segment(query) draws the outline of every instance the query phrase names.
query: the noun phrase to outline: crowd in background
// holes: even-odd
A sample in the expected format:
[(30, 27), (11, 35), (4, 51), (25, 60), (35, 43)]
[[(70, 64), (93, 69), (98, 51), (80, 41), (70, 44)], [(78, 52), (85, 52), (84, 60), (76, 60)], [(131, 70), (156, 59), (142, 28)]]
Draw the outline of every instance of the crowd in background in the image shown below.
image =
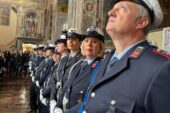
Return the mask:
[(30, 52), (28, 51), (23, 52), (18, 50), (11, 51), (5, 50), (0, 50), (0, 79), (1, 79), (11, 72), (17, 76), (21, 75), (22, 72), (26, 72), (24, 73), (28, 72), (26, 70), (28, 67), (28, 63), (30, 55)]

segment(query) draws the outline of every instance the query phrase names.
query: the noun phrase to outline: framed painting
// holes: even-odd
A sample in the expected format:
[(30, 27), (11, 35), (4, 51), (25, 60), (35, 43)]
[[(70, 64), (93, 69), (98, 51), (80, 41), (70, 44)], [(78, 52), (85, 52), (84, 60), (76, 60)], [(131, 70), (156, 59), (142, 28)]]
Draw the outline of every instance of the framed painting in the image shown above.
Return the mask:
[(57, 7), (57, 11), (60, 12), (67, 13), (68, 11), (68, 0), (58, 0)]
[(0, 3), (0, 25), (4, 26), (8, 26), (9, 25), (10, 15), (10, 9), (9, 5), (7, 5)]

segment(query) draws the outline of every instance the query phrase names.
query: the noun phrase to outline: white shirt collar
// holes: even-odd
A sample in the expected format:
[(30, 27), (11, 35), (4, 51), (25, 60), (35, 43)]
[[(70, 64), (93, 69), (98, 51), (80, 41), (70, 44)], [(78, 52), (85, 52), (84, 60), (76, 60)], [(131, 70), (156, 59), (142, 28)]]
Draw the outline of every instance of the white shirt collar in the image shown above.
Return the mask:
[(86, 58), (85, 61), (87, 61), (88, 65), (89, 65), (97, 58)]

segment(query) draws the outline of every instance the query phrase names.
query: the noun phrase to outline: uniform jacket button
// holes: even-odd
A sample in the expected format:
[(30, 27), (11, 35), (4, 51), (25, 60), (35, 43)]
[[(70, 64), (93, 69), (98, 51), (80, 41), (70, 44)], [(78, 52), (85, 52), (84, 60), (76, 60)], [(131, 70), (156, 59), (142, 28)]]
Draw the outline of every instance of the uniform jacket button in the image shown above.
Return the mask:
[(84, 113), (88, 113), (85, 111), (81, 112)]
[(81, 94), (83, 94), (83, 91), (80, 91)]
[(111, 102), (111, 105), (115, 105), (116, 103), (115, 99), (114, 101), (113, 99)]
[(70, 92), (70, 88), (69, 87), (68, 92)]
[(93, 91), (91, 94), (92, 99), (94, 96), (95, 98), (95, 93)]

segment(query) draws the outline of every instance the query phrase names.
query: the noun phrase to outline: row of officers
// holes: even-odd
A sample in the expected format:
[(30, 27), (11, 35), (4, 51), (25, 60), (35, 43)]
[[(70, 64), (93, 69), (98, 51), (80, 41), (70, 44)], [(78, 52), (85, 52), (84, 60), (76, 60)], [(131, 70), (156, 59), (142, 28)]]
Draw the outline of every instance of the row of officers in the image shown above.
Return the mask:
[[(95, 79), (95, 76), (101, 72), (105, 69), (105, 73), (109, 72), (116, 73), (112, 70), (114, 66), (115, 60), (107, 60), (112, 56), (113, 52), (107, 53), (108, 55), (104, 57), (105, 53), (104, 42), (104, 38), (100, 29), (99, 29), (94, 26), (90, 26), (86, 31), (87, 32), (83, 35), (78, 34), (76, 29), (73, 28), (69, 29), (68, 33), (64, 32), (60, 36), (55, 42), (54, 45), (50, 44), (48, 46), (40, 45), (34, 49), (34, 54), (30, 57), (29, 67), (31, 79), (30, 94), (30, 108), (29, 112), (37, 113), (65, 113), (63, 112), (74, 113), (74, 112), (85, 113), (81, 109), (83, 106), (85, 101), (89, 95), (91, 98), (94, 98), (96, 94), (93, 92), (89, 93), (90, 90)], [(131, 52), (130, 58), (138, 58), (142, 52), (144, 48), (140, 46)], [(156, 51), (166, 55), (165, 51), (160, 51), (157, 47), (154, 42), (150, 41), (141, 41), (147, 44)], [(110, 100), (111, 105), (114, 105), (116, 103), (115, 100)], [(110, 98), (104, 96), (106, 92), (102, 92), (103, 98)], [(75, 108), (78, 110), (73, 112), (71, 108)], [(101, 67), (102, 64), (106, 67)], [(117, 56), (116, 63), (118, 60)], [(80, 108), (76, 108), (77, 106)]]
[[(78, 34), (75, 29), (69, 29), (67, 35), (61, 35), (59, 39), (55, 42), (58, 54), (54, 52), (53, 59), (60, 53), (61, 57), (59, 61), (52, 59), (49, 49), (46, 48), (45, 60), (40, 54), (32, 58), (30, 67), (32, 79), (31, 92), (37, 95), (31, 100), (37, 100), (32, 104), (34, 110), (38, 108), (40, 113), (104, 113), (170, 113), (169, 101), (170, 99), (170, 89), (169, 85), (170, 79), (170, 56), (165, 52), (148, 43), (146, 37), (150, 30), (160, 25), (163, 19), (163, 15), (158, 0), (113, 0), (113, 7), (108, 13), (109, 18), (106, 26), (106, 30), (112, 41), (115, 47), (103, 60), (104, 46), (104, 38), (100, 30), (93, 26), (89, 27), (84, 35)], [(38, 107), (34, 107), (38, 104)]]
[(77, 104), (82, 103), (84, 97), (89, 86), (92, 75), (94, 73), (94, 69), (100, 64), (98, 63), (102, 61), (105, 49), (104, 46), (104, 38), (101, 30), (94, 26), (90, 26), (84, 35), (77, 33), (76, 29), (72, 28), (68, 30), (68, 33), (64, 32), (62, 34), (55, 42), (55, 45), (50, 44), (45, 47), (41, 45), (34, 49), (34, 53), (30, 60), (29, 66), (30, 74), (32, 81), (30, 89), (30, 108), (29, 112), (34, 112), (45, 113), (62, 113), (66, 110), (71, 108)]

